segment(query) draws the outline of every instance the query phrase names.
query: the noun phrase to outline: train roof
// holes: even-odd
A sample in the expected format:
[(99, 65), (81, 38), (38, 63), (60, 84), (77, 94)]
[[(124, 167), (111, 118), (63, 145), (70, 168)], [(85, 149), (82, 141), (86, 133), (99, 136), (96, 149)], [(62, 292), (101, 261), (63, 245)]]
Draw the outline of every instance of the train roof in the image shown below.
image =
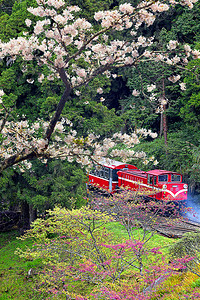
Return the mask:
[(128, 164), (127, 164), (123, 162), (113, 160), (108, 158), (105, 158), (101, 160), (100, 159), (99, 164), (112, 169), (120, 169), (127, 168), (132, 169), (136, 169), (138, 168), (132, 165)]
[(169, 174), (175, 174), (180, 175), (180, 173), (164, 170), (154, 169), (156, 170), (147, 171), (147, 172), (137, 169), (132, 169), (134, 170), (127, 169), (129, 170), (120, 170), (121, 172), (132, 175), (136, 175), (140, 177), (144, 177), (143, 178), (147, 177), (147, 174), (156, 176), (160, 175)]
[(180, 175), (180, 173), (170, 171), (164, 170), (154, 169), (156, 170), (152, 170), (145, 172), (148, 174), (158, 176), (158, 175), (171, 174), (176, 174)]
[(129, 170), (121, 170), (118, 172), (122, 172), (127, 174), (134, 175), (145, 178), (147, 177), (147, 172), (137, 169), (132, 169), (134, 170), (127, 169)]

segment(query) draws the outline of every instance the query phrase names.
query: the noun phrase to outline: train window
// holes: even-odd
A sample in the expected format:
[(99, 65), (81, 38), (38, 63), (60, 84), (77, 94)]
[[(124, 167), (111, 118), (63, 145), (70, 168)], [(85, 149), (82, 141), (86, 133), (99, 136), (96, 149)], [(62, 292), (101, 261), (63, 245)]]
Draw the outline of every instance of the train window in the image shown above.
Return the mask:
[(156, 185), (156, 181), (157, 177), (155, 175), (154, 177), (154, 185)]
[(89, 173), (92, 174), (94, 174), (95, 170), (96, 169), (92, 168)]
[(99, 170), (96, 168), (94, 171), (94, 175), (99, 176)]
[(104, 172), (105, 170), (105, 178), (108, 179), (109, 179), (109, 168), (105, 167)]
[(181, 175), (172, 174), (171, 177), (171, 181), (176, 181), (180, 182), (181, 180)]
[(159, 175), (158, 177), (158, 181), (161, 182), (167, 182), (168, 180), (168, 175)]
[(148, 184), (153, 184), (153, 176), (152, 175), (148, 175)]
[(102, 177), (104, 177), (104, 167), (102, 167), (99, 172), (99, 176)]

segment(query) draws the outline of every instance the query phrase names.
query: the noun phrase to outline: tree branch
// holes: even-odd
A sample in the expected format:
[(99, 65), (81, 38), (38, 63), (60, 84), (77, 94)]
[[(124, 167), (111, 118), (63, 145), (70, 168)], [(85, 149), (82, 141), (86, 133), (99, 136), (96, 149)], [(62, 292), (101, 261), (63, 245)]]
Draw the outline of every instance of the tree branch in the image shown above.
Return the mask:
[[(53, 132), (57, 122), (58, 121), (64, 107), (66, 102), (68, 99), (70, 95), (72, 88), (67, 78), (64, 68), (62, 68), (58, 70), (59, 72), (59, 74), (65, 86), (65, 90), (57, 107), (56, 111), (54, 115), (50, 121), (48, 128), (47, 127), (45, 138), (49, 141)], [(47, 145), (48, 147), (48, 144)]]
[(49, 157), (48, 153), (44, 153), (44, 152), (39, 153), (33, 150), (29, 151), (31, 152), (25, 153), (28, 152), (24, 150), (24, 151), (19, 154), (19, 153), (13, 155), (6, 159), (2, 162), (0, 164), (0, 173), (4, 170), (16, 164), (17, 163), (27, 160), (32, 160), (36, 158), (41, 157), (47, 158)]

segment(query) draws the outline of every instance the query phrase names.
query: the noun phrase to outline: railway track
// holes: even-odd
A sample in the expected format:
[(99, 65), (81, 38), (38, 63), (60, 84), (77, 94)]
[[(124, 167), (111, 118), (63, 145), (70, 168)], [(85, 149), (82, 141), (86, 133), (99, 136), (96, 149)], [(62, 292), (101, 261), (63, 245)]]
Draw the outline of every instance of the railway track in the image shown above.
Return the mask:
[(158, 233), (171, 238), (180, 238), (182, 237), (184, 233), (193, 232), (197, 233), (198, 231), (200, 234), (200, 224), (193, 224), (193, 222), (183, 220), (179, 221), (173, 225), (165, 224), (160, 224), (157, 226), (153, 226), (152, 228), (158, 232)]
[[(181, 238), (185, 233), (192, 232), (199, 232), (200, 234), (200, 223), (195, 222), (182, 218), (169, 218), (157, 215), (155, 216), (151, 213), (147, 213), (146, 215), (141, 218), (139, 217), (140, 213), (137, 212), (139, 211), (134, 210), (133, 212), (132, 210), (132, 215), (133, 219), (137, 220), (137, 223), (139, 223), (141, 227), (145, 227), (146, 229), (156, 231), (157, 233), (170, 238)], [(92, 197), (90, 198), (98, 198), (98, 204), (100, 204), (98, 208), (99, 209), (105, 212), (106, 210), (108, 214), (116, 213), (116, 220), (120, 221), (120, 212), (116, 210), (115, 205), (107, 206), (106, 208), (103, 204), (102, 208), (101, 208), (101, 200), (106, 196), (98, 193), (93, 193)]]

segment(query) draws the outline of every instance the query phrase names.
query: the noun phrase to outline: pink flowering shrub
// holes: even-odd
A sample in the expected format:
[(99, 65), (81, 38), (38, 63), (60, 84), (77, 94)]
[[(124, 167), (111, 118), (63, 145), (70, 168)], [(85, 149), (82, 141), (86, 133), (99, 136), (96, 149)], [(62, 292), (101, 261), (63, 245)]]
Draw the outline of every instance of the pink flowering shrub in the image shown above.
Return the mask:
[[(67, 295), (76, 299), (126, 299), (151, 299), (151, 297), (164, 282), (172, 275), (185, 268), (185, 264), (192, 259), (188, 257), (177, 260), (169, 264), (162, 254), (159, 247), (152, 247), (147, 244), (153, 234), (143, 228), (143, 235), (138, 239), (134, 238), (133, 227), (126, 225), (127, 234), (128, 239), (122, 239), (117, 242), (112, 234), (106, 228), (106, 224), (112, 222), (116, 214), (104, 213), (100, 211), (90, 209), (85, 207), (79, 210), (74, 210), (70, 211), (65, 209), (57, 208), (49, 212), (49, 216), (46, 220), (42, 219), (38, 219), (33, 223), (32, 228), (20, 239), (33, 238), (35, 242), (32, 247), (23, 251), (18, 249), (16, 253), (21, 257), (31, 260), (40, 258), (44, 265), (38, 276), (38, 283), (34, 290), (53, 295)], [(72, 291), (71, 286), (73, 283), (90, 285), (94, 291), (85, 298)], [(123, 215), (127, 222), (126, 214)], [(127, 202), (127, 210), (130, 205)], [(132, 278), (130, 281), (126, 278)], [(98, 289), (94, 288), (98, 285)]]

